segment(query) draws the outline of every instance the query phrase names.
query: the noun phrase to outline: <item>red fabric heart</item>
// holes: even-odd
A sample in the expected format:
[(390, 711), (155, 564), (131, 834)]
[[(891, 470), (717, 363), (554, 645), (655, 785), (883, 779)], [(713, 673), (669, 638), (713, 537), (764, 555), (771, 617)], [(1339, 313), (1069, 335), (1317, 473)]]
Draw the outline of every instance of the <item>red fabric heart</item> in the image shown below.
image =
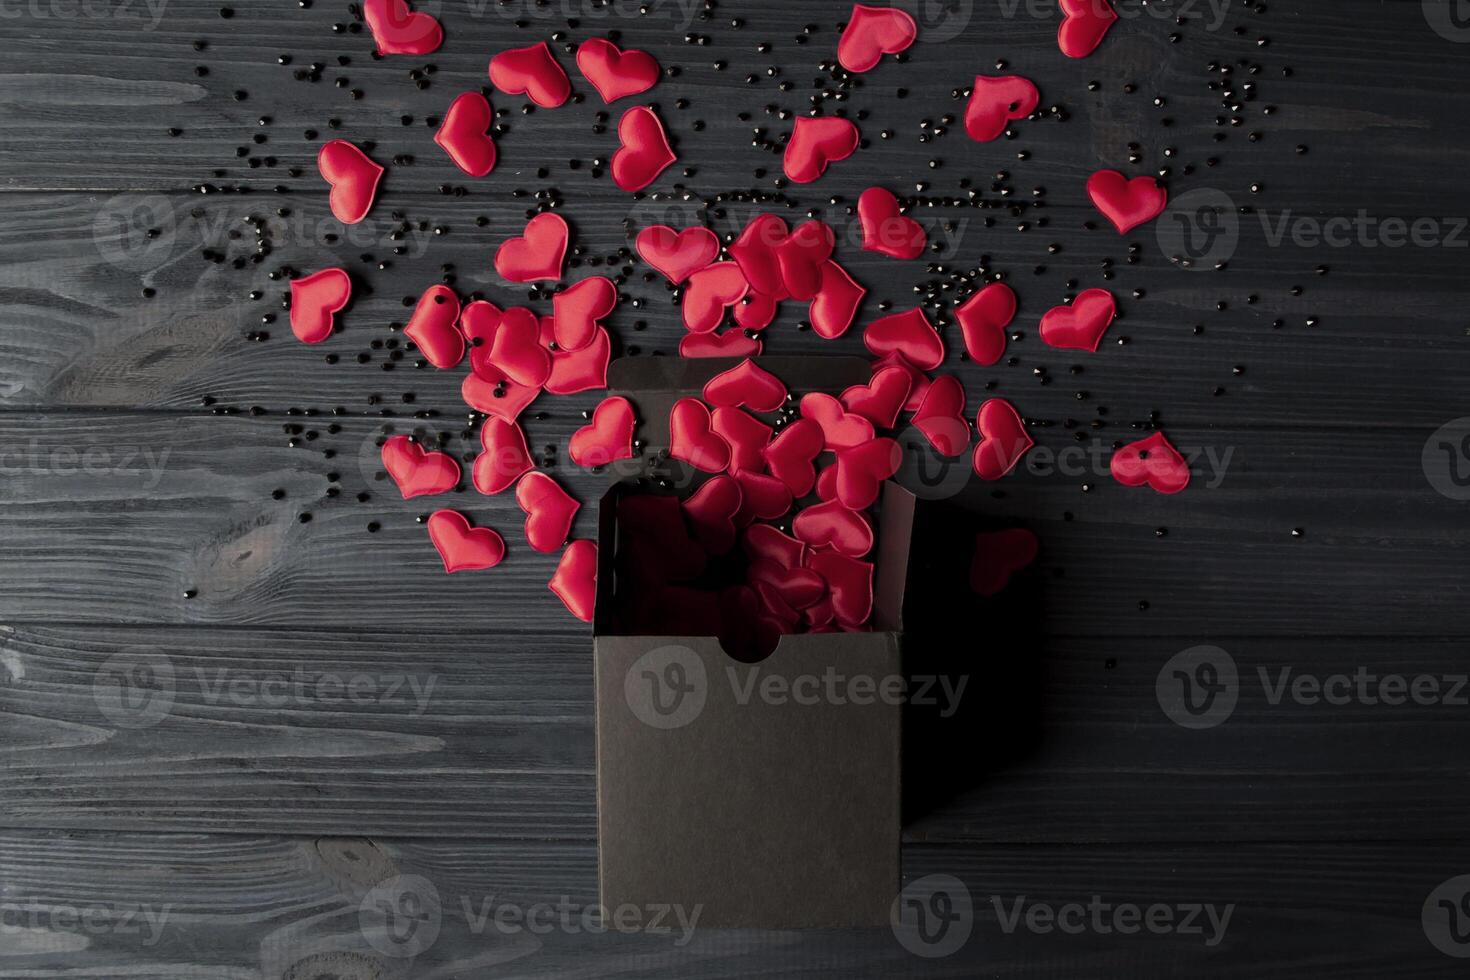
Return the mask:
[(803, 497), (810, 493), (815, 480), (814, 460), (823, 451), (824, 441), (821, 427), (808, 419), (797, 419), (784, 427), (766, 448), (764, 454), (769, 472), (786, 484), (794, 497)]
[(1116, 305), (1113, 295), (1105, 289), (1093, 288), (1079, 293), (1070, 306), (1064, 305), (1052, 308), (1041, 319), (1039, 331), (1042, 341), (1053, 348), (1096, 351), (1104, 334), (1116, 315)]
[(733, 474), (741, 487), (743, 500), (741, 509), (735, 521), (742, 527), (749, 526), (754, 520), (773, 520), (783, 517), (791, 508), (793, 500), (790, 490), (782, 480), (768, 474), (743, 471)]
[(580, 351), (594, 340), (599, 321), (612, 314), (618, 302), (617, 289), (610, 279), (599, 276), (582, 280), (553, 296), (553, 304), (556, 342), (561, 351)]
[(933, 381), (911, 422), (922, 432), (937, 452), (946, 457), (956, 457), (968, 448), (970, 441), (970, 427), (964, 416), (965, 406), (965, 391), (959, 380), (952, 375), (942, 375)]
[(682, 300), (682, 313), (685, 326), (692, 333), (707, 333), (718, 328), (727, 308), (731, 307), (747, 294), (749, 287), (738, 265), (733, 262), (717, 262), (692, 274), (687, 283)]
[(1060, 7), (1064, 17), (1058, 32), (1058, 45), (1063, 54), (1071, 58), (1084, 58), (1096, 49), (1118, 17), (1109, 0), (1060, 0)]
[(877, 370), (868, 384), (849, 387), (840, 395), (840, 402), (851, 412), (864, 417), (877, 427), (891, 429), (895, 426), (899, 412), (907, 401), (912, 383), (909, 372), (902, 367), (890, 366)]
[(786, 294), (799, 301), (810, 301), (821, 287), (824, 264), (830, 259), (835, 245), (835, 235), (830, 226), (816, 218), (800, 224), (774, 248)]
[(571, 352), (559, 351), (552, 353), (551, 371), (544, 385), (545, 390), (551, 394), (566, 395), (589, 390), (598, 390), (607, 388), (607, 373), (611, 358), (611, 341), (607, 330), (599, 326), (594, 331), (592, 342), (580, 350)]
[(870, 441), (875, 435), (872, 423), (862, 415), (848, 412), (837, 398), (822, 392), (811, 392), (802, 397), (800, 404), (802, 417), (815, 423), (820, 427), (823, 435), (823, 448), (828, 451), (854, 448)]
[(662, 224), (642, 229), (635, 238), (635, 246), (641, 258), (676, 285), (682, 283), (693, 273), (713, 263), (718, 257), (720, 246), (718, 237), (707, 228), (693, 227), (678, 231)]
[(982, 405), (977, 416), (976, 428), (981, 440), (975, 451), (973, 464), (976, 474), (982, 479), (989, 481), (997, 480), (1010, 472), (1034, 444), (1020, 416), (1009, 402), (999, 398), (991, 398)]
[(720, 474), (708, 480), (693, 494), (681, 504), (698, 541), (711, 555), (724, 555), (733, 548), (737, 535), (735, 520), (744, 500), (738, 481), (731, 476)]
[(1129, 180), (1116, 170), (1100, 170), (1090, 176), (1087, 182), (1087, 192), (1095, 207), (1123, 234), (1157, 217), (1167, 206), (1167, 193), (1152, 176), (1140, 176)]
[(979, 533), (976, 538), (969, 579), (971, 590), (979, 595), (990, 596), (999, 593), (1008, 582), (1012, 574), (1028, 567), (1036, 558), (1039, 546), (1036, 536), (1027, 529), (1017, 528), (996, 532)]
[(596, 543), (586, 539), (578, 539), (570, 543), (565, 550), (548, 587), (559, 598), (574, 617), (584, 622), (592, 622), (595, 608), (598, 556)]
[(406, 435), (390, 437), (382, 446), (381, 459), (384, 467), (397, 486), (405, 500), (417, 497), (445, 493), (457, 485), (462, 471), (454, 458), (445, 453), (426, 451)]
[(827, 584), (821, 575), (813, 569), (804, 567), (787, 568), (768, 559), (758, 559), (747, 566), (747, 580), (760, 594), (762, 585), (768, 586), (789, 610), (798, 610), (807, 608), (819, 601), (827, 593)]
[(733, 474), (744, 472), (763, 472), (765, 464), (764, 452), (774, 433), (771, 428), (739, 408), (716, 408), (712, 414), (712, 428), (730, 447), (729, 472)]
[(437, 50), (443, 42), (443, 30), (438, 20), (426, 12), (413, 12), (405, 0), (364, 0), (362, 10), (363, 16), (374, 38), (379, 55), (427, 55)]
[(533, 467), (523, 431), (515, 422), (491, 416), (486, 422), (481, 433), (482, 452), (475, 459), (472, 471), (472, 483), (481, 494), (496, 495), (508, 488)]
[(879, 495), (882, 483), (896, 473), (902, 461), (902, 452), (892, 439), (879, 436), (860, 446), (842, 450), (837, 453), (834, 482), (835, 498), (851, 510), (863, 510), (875, 503)]
[(721, 408), (743, 407), (755, 412), (774, 412), (785, 404), (788, 393), (786, 386), (779, 378), (755, 364), (752, 360), (746, 359), (736, 366), (712, 378), (703, 388), (703, 398), (709, 405)]
[(526, 225), (522, 236), (509, 238), (497, 250), (494, 261), (496, 272), (510, 282), (553, 281), (562, 277), (562, 266), (569, 240), (569, 230), (565, 220), (553, 212), (543, 212), (530, 219)]
[(863, 249), (887, 255), (900, 260), (911, 260), (922, 254), (927, 244), (926, 232), (919, 223), (901, 213), (895, 195), (882, 187), (871, 187), (861, 194), (858, 201), (858, 213), (863, 235)]
[(814, 549), (829, 548), (849, 557), (861, 559), (871, 552), (874, 545), (874, 530), (870, 521), (862, 512), (851, 510), (836, 500), (806, 507), (796, 515), (792, 526), (794, 535)]
[(845, 625), (861, 626), (867, 623), (872, 614), (873, 600), (873, 579), (874, 565), (848, 557), (835, 551), (822, 550), (809, 552), (806, 564), (821, 575), (828, 585), (836, 618)]
[(535, 551), (551, 554), (562, 546), (568, 538), (573, 520), (581, 505), (552, 478), (541, 471), (532, 471), (521, 478), (516, 488), (516, 498), (519, 506), (527, 515), (525, 530), (528, 542)]
[(680, 341), (679, 350), (680, 356), (686, 358), (728, 357), (759, 356), (762, 350), (761, 340), (747, 336), (741, 331), (733, 328), (722, 333), (687, 333)]
[(331, 268), (291, 281), (290, 286), (291, 301), (290, 323), (293, 334), (303, 343), (316, 344), (326, 340), (333, 332), (335, 314), (341, 311), (350, 300), (352, 291), (351, 279), (346, 271), (340, 268)]
[(834, 339), (846, 333), (867, 290), (851, 278), (847, 272), (834, 261), (830, 260), (823, 264), (821, 284), (818, 292), (812, 299), (809, 309), (809, 316), (813, 331), (823, 339)]
[(857, 127), (849, 120), (838, 117), (820, 117), (798, 116), (783, 155), (783, 168), (787, 178), (796, 183), (810, 183), (820, 178), (830, 163), (843, 160), (851, 156), (858, 148), (859, 134)]
[(509, 421), (516, 421), (522, 411), (533, 402), (540, 393), (539, 388), (517, 384), (496, 372), (491, 377), (476, 371), (466, 376), (462, 383), (461, 394), (466, 404), (477, 411)]
[(449, 156), (451, 160), (462, 172), (473, 177), (484, 177), (493, 170), (497, 157), (497, 147), (488, 132), (493, 122), (493, 113), (488, 101), (480, 92), (465, 92), (458, 96), (450, 106), (434, 137), (435, 141)]
[(893, 353), (901, 354), (909, 363), (922, 370), (933, 370), (943, 362), (945, 355), (945, 344), (920, 307), (883, 317), (870, 323), (864, 332), (864, 343), (868, 350), (881, 357)]
[(589, 38), (581, 43), (576, 54), (577, 67), (599, 93), (605, 103), (609, 104), (621, 98), (642, 93), (652, 88), (658, 80), (660, 72), (658, 63), (653, 56), (644, 51), (632, 49), (624, 50), (605, 38)]
[(503, 313), (496, 305), (484, 300), (475, 300), (463, 306), (458, 326), (468, 345), (475, 349), (488, 348), (493, 339), (495, 330), (498, 326)]
[(317, 161), (319, 172), (330, 188), (329, 205), (334, 216), (343, 223), (356, 224), (364, 219), (373, 205), (379, 184), (385, 169), (373, 161), (360, 149), (349, 141), (339, 139), (328, 142), (319, 151)]
[(510, 95), (527, 94), (534, 103), (543, 108), (555, 108), (565, 103), (571, 92), (570, 81), (544, 41), (531, 46), (507, 50), (496, 54), (489, 63), (489, 78), (496, 88)]
[(884, 54), (897, 54), (907, 49), (917, 37), (917, 26), (912, 16), (898, 8), (881, 8), (855, 4), (850, 18), (840, 37), (837, 50), (839, 63), (849, 72), (862, 73), (876, 67)]
[(650, 185), (662, 171), (675, 162), (677, 158), (670, 145), (662, 123), (655, 111), (648, 106), (635, 106), (626, 111), (619, 122), (618, 133), (620, 144), (611, 161), (611, 171), (615, 184), (624, 191), (633, 192), (639, 191)]
[(747, 557), (753, 562), (768, 561), (784, 569), (795, 569), (804, 567), (808, 549), (804, 542), (768, 524), (756, 524), (747, 529), (742, 540), (742, 547)]
[(1191, 476), (1188, 464), (1182, 456), (1161, 432), (1156, 432), (1146, 438), (1122, 447), (1112, 457), (1110, 468), (1115, 479), (1128, 487), (1146, 484), (1161, 494), (1176, 494), (1188, 486)]
[(976, 76), (964, 118), (966, 130), (971, 139), (981, 142), (993, 141), (1002, 135), (1010, 121), (1024, 119), (1037, 109), (1040, 93), (1031, 81), (1021, 76), (1010, 75), (998, 77)]
[(684, 398), (676, 402), (670, 410), (669, 427), (670, 434), (668, 451), (671, 457), (685, 462), (704, 472), (713, 473), (723, 472), (729, 467), (730, 447), (713, 431), (710, 411), (704, 403), (695, 398)]
[(903, 406), (903, 410), (911, 412), (916, 411), (931, 383), (929, 376), (913, 365), (901, 354), (896, 351), (884, 356), (873, 364), (873, 374), (888, 368), (896, 368), (902, 370), (910, 380), (909, 394)]
[(513, 382), (530, 387), (539, 387), (545, 384), (551, 372), (551, 354), (540, 344), (540, 321), (532, 311), (518, 306), (505, 310), (495, 332), (488, 357), (491, 364)]
[(491, 528), (474, 528), (462, 514), (445, 508), (430, 515), (426, 525), (431, 541), (440, 555), (446, 572), (450, 574), (491, 568), (499, 564), (505, 556), (505, 544), (500, 535)]
[(837, 483), (838, 469), (835, 463), (819, 470), (814, 491), (819, 500), (823, 502), (829, 502), (837, 500)]
[(955, 310), (955, 316), (960, 326), (969, 357), (976, 363), (987, 366), (997, 363), (1004, 354), (1007, 341), (1006, 329), (1014, 318), (1017, 307), (1017, 298), (1010, 286), (997, 282), (986, 286), (973, 295)]
[(763, 329), (773, 321), (777, 312), (778, 304), (775, 299), (765, 294), (750, 290), (733, 309), (733, 314), (736, 324), (746, 330), (758, 331)]
[(448, 369), (457, 366), (463, 358), (465, 347), (464, 336), (456, 326), (461, 313), (460, 302), (454, 291), (445, 285), (436, 284), (423, 293), (404, 331), (405, 336), (414, 343), (427, 360), (437, 368)]
[(787, 298), (786, 288), (776, 251), (789, 235), (788, 225), (779, 216), (767, 213), (758, 215), (751, 219), (736, 240), (728, 248), (729, 255), (737, 264), (751, 288), (779, 300)]
[(602, 401), (594, 411), (591, 422), (573, 433), (568, 445), (568, 454), (575, 464), (588, 468), (603, 466), (617, 460), (634, 458), (635, 454), (632, 444), (636, 422), (634, 407), (625, 397), (613, 396)]

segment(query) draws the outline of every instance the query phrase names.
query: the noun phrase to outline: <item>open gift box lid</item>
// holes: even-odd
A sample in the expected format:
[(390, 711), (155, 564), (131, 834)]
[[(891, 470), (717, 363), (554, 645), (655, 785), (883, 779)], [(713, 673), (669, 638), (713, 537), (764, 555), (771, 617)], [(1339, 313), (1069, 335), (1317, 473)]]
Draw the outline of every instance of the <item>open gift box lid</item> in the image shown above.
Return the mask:
[[(612, 916), (618, 907), (676, 907), (706, 927), (832, 927), (885, 925), (899, 882), (901, 708), (903, 677), (900, 641), (915, 497), (894, 483), (886, 484), (880, 504), (872, 632), (783, 635), (773, 655), (758, 663), (740, 663), (726, 654), (712, 628), (709, 636), (620, 634), (613, 601), (617, 592), (618, 502), (626, 493), (657, 492), (644, 477), (667, 480), (686, 494), (695, 483), (659, 451), (667, 446), (669, 408), (678, 398), (698, 395), (706, 381), (740, 361), (641, 358), (614, 364), (609, 386), (637, 407), (646, 452), (602, 500), (599, 518), (599, 591), (594, 625), (601, 902)], [(841, 389), (868, 381), (870, 367), (859, 357), (770, 357), (756, 362), (785, 382), (793, 394)]]

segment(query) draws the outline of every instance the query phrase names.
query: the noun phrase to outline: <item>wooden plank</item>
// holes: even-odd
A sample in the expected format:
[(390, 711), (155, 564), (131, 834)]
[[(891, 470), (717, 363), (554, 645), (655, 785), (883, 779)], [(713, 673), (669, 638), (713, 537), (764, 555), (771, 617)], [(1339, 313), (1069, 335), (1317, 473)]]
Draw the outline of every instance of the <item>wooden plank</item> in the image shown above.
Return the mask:
[[(570, 630), (540, 636), (513, 630), (428, 629), (413, 632), (10, 626), (0, 636), (0, 726), (9, 733), (0, 782), (0, 826), (257, 834), (361, 834), (440, 839), (593, 839), (595, 808), (590, 643)], [(1068, 638), (1015, 630), (986, 636), (970, 651), (918, 627), (909, 636), (906, 670), (927, 693), (908, 709), (905, 770), (907, 837), (918, 842), (1133, 843), (1215, 840), (1431, 840), (1455, 838), (1468, 799), (1459, 747), (1467, 735), (1464, 638), (1274, 638), (1202, 632), (1186, 638)], [(1238, 702), (1203, 730), (1177, 725), (1156, 692), (1175, 654), (1201, 644), (1218, 645), (1236, 670)], [(1392, 677), (1427, 680), (1396, 705)], [(981, 606), (981, 622), (1003, 614)]]
[[(334, 975), (345, 978), (466, 975), (491, 970), (505, 977), (610, 976), (729, 978), (768, 975), (871, 977), (1112, 975), (1299, 976), (1302, 971), (1348, 977), (1444, 977), (1455, 961), (1429, 943), (1419, 915), (1430, 893), (1470, 859), (1463, 845), (1393, 843), (1147, 847), (910, 847), (904, 854), (907, 880), (949, 874), (948, 894), (969, 897), (969, 937), (949, 955), (926, 958), (909, 951), (890, 929), (775, 932), (700, 929), (693, 909), (662, 934), (642, 909), (636, 930), (590, 933), (582, 926), (584, 912), (595, 905), (595, 853), (591, 845), (536, 842), (456, 842), (452, 845), (386, 839), (10, 833), (0, 837), (11, 929), (3, 975), (48, 978), (102, 973), (146, 978)], [(1069, 931), (1034, 929), (1010, 918), (1018, 906), (1024, 911), (1068, 908)], [(1117, 909), (1157, 907), (1158, 926), (1123, 935), (1114, 926)], [(388, 914), (399, 928), (395, 945), (383, 929)], [(519, 925), (533, 916), (539, 935)]]

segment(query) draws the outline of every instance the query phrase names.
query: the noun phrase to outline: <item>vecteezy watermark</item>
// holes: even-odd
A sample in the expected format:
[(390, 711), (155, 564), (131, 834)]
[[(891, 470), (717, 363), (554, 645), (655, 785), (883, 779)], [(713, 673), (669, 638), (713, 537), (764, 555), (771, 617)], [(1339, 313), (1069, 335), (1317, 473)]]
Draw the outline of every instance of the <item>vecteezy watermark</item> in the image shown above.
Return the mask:
[(1470, 501), (1470, 415), (1450, 421), (1430, 435), (1423, 448), (1421, 459), (1422, 468), (1430, 485), (1443, 496), (1455, 501)]
[(890, 924), (897, 941), (912, 954), (931, 959), (948, 956), (960, 950), (968, 941), (974, 926), (974, 912), (971, 893), (966, 885), (955, 877), (945, 874), (930, 874), (909, 883), (894, 900), (890, 910)]
[[(90, 946), (92, 937), (108, 936), (137, 937), (141, 947), (152, 948), (160, 942), (174, 906), (125, 903), (105, 903), (82, 906), (65, 903), (5, 900), (0, 902), (0, 936), (7, 950), (20, 955), (58, 949), (58, 934), (73, 934), (81, 947)], [(45, 942), (47, 949), (30, 949), (27, 938)]]
[[(1175, 2), (1151, 2), (1147, 0), (1090, 0), (1100, 14), (1113, 13), (1121, 22), (1145, 18), (1173, 22), (1179, 17), (1199, 23), (1205, 31), (1216, 32), (1224, 26), (1232, 0), (1179, 0)], [(1009, 20), (1023, 15), (1035, 20), (1061, 21), (1060, 0), (997, 0), (997, 6), (1001, 16)]]
[(1156, 236), (1161, 252), (1172, 261), (1184, 268), (1194, 271), (1209, 271), (1232, 257), (1239, 243), (1240, 229), (1236, 205), (1231, 197), (1223, 191), (1212, 188), (1197, 188), (1170, 200), (1167, 208), (1156, 223)]
[(1360, 208), (1354, 215), (1337, 215), (1324, 218), (1297, 214), (1288, 208), (1274, 213), (1264, 209), (1255, 211), (1268, 247), (1278, 248), (1288, 241), (1297, 248), (1362, 248), (1366, 249), (1433, 248), (1462, 249), (1470, 247), (1470, 216), (1378, 216)]
[(623, 904), (612, 906), (578, 904), (566, 895), (555, 901), (524, 903), (505, 900), (495, 895), (452, 895), (447, 902), (432, 882), (420, 875), (399, 875), (374, 885), (359, 903), (359, 927), (368, 944), (383, 955), (398, 959), (415, 958), (434, 945), (447, 921), (462, 921), (471, 936), (528, 934), (540, 936), (556, 933), (571, 935), (613, 932), (673, 938), (673, 946), (682, 947), (691, 942), (704, 909), (703, 905), (686, 906), (674, 903)]
[(1427, 939), (1438, 950), (1448, 956), (1458, 958), (1470, 958), (1470, 873), (1453, 877), (1439, 884), (1427, 896), (1421, 911), (1421, 924)]
[(253, 670), (246, 674), (235, 670), (199, 666), (181, 673), (164, 653), (137, 648), (118, 652), (105, 663), (93, 680), (94, 699), (105, 717), (121, 727), (133, 729), (155, 726), (171, 713), (183, 685), (188, 682), (191, 695), (204, 705), (283, 710), (328, 710), (344, 707), (371, 707), (421, 717), (427, 710), (439, 677), (433, 674), (320, 671), (297, 666), (281, 671)]
[(1006, 897), (991, 895), (990, 901), (997, 915), (1001, 930), (1008, 935), (1021, 930), (1040, 935), (1058, 933), (1073, 935), (1131, 936), (1135, 935), (1199, 937), (1209, 949), (1223, 942), (1236, 906), (1233, 902), (1218, 906), (1214, 903), (1114, 902), (1094, 893), (1086, 902), (1078, 901), (1059, 903), (1035, 901), (1024, 895)]
[(0, 0), (0, 22), (20, 20), (104, 20), (136, 26), (145, 31), (155, 30), (163, 19), (169, 0)]
[(1432, 30), (1442, 38), (1453, 43), (1461, 43), (1470, 42), (1470, 3), (1465, 0), (1422, 0), (1422, 10), (1426, 21)]
[(708, 20), (710, 6), (703, 0), (464, 0), (470, 17), (478, 19), (491, 14), (507, 20), (556, 21), (579, 20), (593, 26), (615, 20), (641, 19), (661, 23), (672, 23), (677, 30), (688, 30), (698, 20)]
[(1170, 719), (1182, 727), (1193, 729), (1213, 728), (1228, 719), (1235, 708), (1240, 692), (1237, 668), (1233, 658), (1220, 647), (1201, 645), (1184, 650), (1170, 658), (1160, 670), (1156, 680), (1156, 697), (1161, 708)]
[(25, 443), (12, 445), (0, 444), (0, 477), (12, 478), (25, 476), (48, 477), (84, 476), (95, 479), (134, 481), (143, 489), (155, 489), (162, 480), (172, 447), (88, 445), (84, 446), (46, 445), (40, 437), (33, 437)]
[[(728, 684), (734, 703), (742, 707), (755, 703), (796, 710), (821, 705), (911, 705), (936, 708), (944, 719), (957, 711), (969, 680), (969, 675), (876, 675), (845, 672), (832, 665), (820, 673), (784, 674), (756, 665), (726, 664), (718, 677)], [(706, 705), (712, 680), (703, 659), (691, 648), (675, 644), (654, 649), (635, 660), (624, 677), (624, 697), (636, 717), (645, 724), (661, 729), (681, 728), (697, 720)]]

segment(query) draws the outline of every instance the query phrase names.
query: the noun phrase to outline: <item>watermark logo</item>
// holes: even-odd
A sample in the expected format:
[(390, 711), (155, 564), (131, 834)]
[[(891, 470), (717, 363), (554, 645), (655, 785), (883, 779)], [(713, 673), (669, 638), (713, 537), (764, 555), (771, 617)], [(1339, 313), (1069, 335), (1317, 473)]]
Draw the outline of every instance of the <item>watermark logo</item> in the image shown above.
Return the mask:
[(1026, 895), (1015, 896), (1008, 901), (1000, 895), (989, 896), (1002, 931), (1009, 935), (1023, 929), (1038, 936), (1059, 933), (1066, 935), (1130, 936), (1134, 935), (1200, 937), (1206, 947), (1213, 948), (1223, 942), (1236, 906), (1232, 903), (1221, 905), (1197, 902), (1140, 904), (1132, 902), (1115, 902), (1095, 893), (1086, 902), (1075, 901), (1058, 904), (1032, 900)]
[(134, 648), (121, 651), (108, 659), (98, 671), (93, 680), (93, 698), (102, 715), (120, 728), (136, 730), (152, 727), (167, 717), (173, 707), (175, 695), (175, 670), (169, 658), (159, 652)]
[(1430, 485), (1443, 496), (1456, 501), (1470, 501), (1470, 417), (1461, 417), (1446, 424), (1434, 432), (1425, 443), (1421, 458), (1422, 469)]
[(952, 458), (939, 454), (922, 431), (912, 425), (893, 436), (902, 454), (899, 467), (892, 478), (922, 500), (943, 500), (959, 494), (969, 483), (973, 474), (972, 448)]
[(1442, 38), (1453, 43), (1464, 43), (1470, 40), (1470, 0), (1422, 0), (1422, 8), (1425, 19), (1431, 29)]
[[(1181, 18), (1196, 23), (1208, 32), (1219, 31), (1224, 25), (1232, 0), (1178, 0), (1166, 3), (1149, 2), (1149, 0), (1090, 0), (1098, 14), (1114, 13), (1119, 21), (1130, 21), (1144, 19), (1173, 22)], [(1000, 15), (1010, 20), (1020, 16), (1051, 22), (1061, 21), (1060, 0), (997, 0)]]
[(379, 883), (365, 895), (359, 907), (359, 926), (364, 937), (373, 948), (383, 955), (399, 959), (413, 958), (430, 948), (438, 938), (443, 918), (440, 896), (434, 885), (424, 877), (416, 875), (400, 875)]
[(45, 944), (45, 952), (57, 952), (68, 944), (61, 939), (62, 934), (75, 936), (82, 949), (91, 944), (92, 938), (109, 935), (136, 939), (143, 948), (155, 948), (161, 941), (174, 907), (170, 905), (105, 904), (85, 906), (37, 901), (6, 900), (0, 903), (0, 939), (4, 940), (7, 953), (14, 955), (44, 951), (31, 944), (38, 942)]
[(45, 20), (105, 20), (137, 26), (146, 31), (156, 30), (165, 14), (169, 0), (0, 0), (0, 22), (24, 19)]
[(931, 874), (918, 879), (907, 885), (895, 899), (890, 910), (890, 925), (897, 940), (908, 951), (920, 957), (935, 959), (952, 955), (966, 945), (974, 926), (974, 911), (970, 890), (958, 879), (948, 874)]
[(1470, 875), (1459, 875), (1443, 882), (1431, 891), (1424, 903), (1421, 913), (1421, 923), (1425, 934), (1431, 944), (1443, 954), (1457, 958), (1470, 958)]
[(1220, 647), (1202, 645), (1185, 650), (1171, 657), (1159, 672), (1156, 681), (1156, 697), (1163, 712), (1176, 724), (1189, 729), (1206, 729), (1215, 727), (1226, 721), (1234, 711), (1240, 692), (1238, 672), (1234, 659)]
[(626, 701), (636, 717), (645, 724), (658, 729), (675, 729), (684, 727), (697, 719), (704, 709), (708, 693), (708, 679), (704, 662), (694, 650), (680, 645), (668, 645), (648, 652), (635, 661), (625, 676), (624, 690)]
[(705, 0), (467, 0), (469, 15), (476, 19), (483, 18), (490, 12), (506, 20), (561, 21), (582, 21), (597, 25), (612, 20), (640, 19), (653, 22), (671, 22), (677, 30), (688, 30), (706, 8)]
[(160, 268), (172, 256), (177, 237), (178, 223), (173, 203), (165, 195), (128, 193), (115, 196), (104, 202), (94, 217), (92, 232), (94, 242), (102, 258), (108, 263), (131, 272), (146, 272)]
[(918, 30), (917, 39), (922, 42), (939, 43), (950, 41), (959, 36), (971, 23), (974, 13), (974, 0), (909, 0), (894, 5), (903, 8), (914, 17)]
[(1219, 189), (1199, 188), (1185, 193), (1169, 201), (1168, 207), (1156, 223), (1156, 235), (1159, 247), (1164, 255), (1184, 268), (1194, 271), (1207, 271), (1232, 258), (1239, 243), (1240, 229), (1236, 205), (1231, 197)]

